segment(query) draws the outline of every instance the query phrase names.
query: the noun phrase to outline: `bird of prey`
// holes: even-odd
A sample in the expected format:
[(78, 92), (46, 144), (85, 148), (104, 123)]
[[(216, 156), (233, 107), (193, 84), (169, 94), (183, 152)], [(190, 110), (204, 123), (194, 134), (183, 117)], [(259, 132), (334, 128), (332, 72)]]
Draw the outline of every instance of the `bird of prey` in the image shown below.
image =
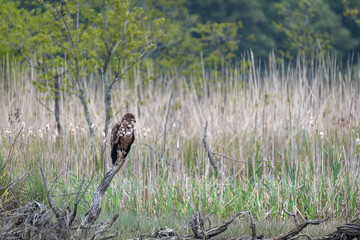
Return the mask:
[(123, 117), (121, 121), (114, 124), (114, 125), (111, 132), (111, 153), (112, 163), (115, 164), (119, 157), (118, 154), (119, 151), (123, 158), (127, 158), (126, 157), (130, 150), (131, 146), (135, 140), (135, 133), (134, 135), (135, 128), (134, 123), (135, 125), (136, 121), (134, 114), (130, 113), (126, 113)]

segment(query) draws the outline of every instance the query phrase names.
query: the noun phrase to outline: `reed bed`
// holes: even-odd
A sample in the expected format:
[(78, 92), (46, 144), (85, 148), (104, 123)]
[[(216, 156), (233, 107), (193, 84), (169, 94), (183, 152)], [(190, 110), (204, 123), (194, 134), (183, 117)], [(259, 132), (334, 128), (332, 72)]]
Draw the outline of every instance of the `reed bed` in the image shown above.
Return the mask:
[[(168, 216), (187, 216), (194, 210), (212, 213), (220, 219), (224, 219), (239, 211), (251, 210), (258, 220), (276, 220), (283, 216), (281, 208), (283, 202), (288, 201), (287, 208), (305, 218), (317, 218), (329, 216), (335, 219), (348, 219), (359, 214), (360, 161), (359, 156), (359, 100), (360, 80), (356, 65), (340, 66), (333, 57), (325, 57), (306, 64), (300, 59), (289, 65), (277, 62), (272, 55), (267, 63), (259, 64), (250, 57), (246, 59), (251, 67), (244, 69), (237, 66), (185, 77), (177, 73), (157, 75), (150, 65), (137, 66), (117, 85), (113, 93), (111, 125), (120, 120), (124, 113), (133, 112), (137, 118), (136, 140), (128, 157), (128, 161), (113, 181), (103, 203), (103, 214), (124, 211), (151, 217)], [(16, 204), (33, 199), (45, 200), (46, 196), (38, 169), (42, 168), (46, 174), (54, 197), (61, 206), (67, 206), (73, 202), (83, 177), (90, 188), (82, 201), (82, 209), (87, 208), (91, 202), (93, 191), (111, 164), (109, 138), (104, 132), (104, 91), (99, 75), (88, 76), (86, 90), (95, 132), (94, 138), (90, 139), (83, 111), (75, 89), (62, 95), (60, 117), (63, 131), (59, 135), (55, 130), (52, 98), (50, 93), (40, 91), (31, 85), (38, 77), (36, 72), (20, 62), (5, 57), (0, 64), (0, 109), (3, 113), (0, 119), (0, 160), (5, 161), (12, 147), (7, 166), (1, 173), (0, 183), (3, 184), (27, 174), (24, 181), (11, 193), (2, 192), (2, 203), (12, 201)], [(217, 176), (205, 153), (202, 141), (206, 120), (208, 124), (207, 142), (220, 168)], [(13, 114), (17, 109), (21, 109), (20, 120), (9, 121), (8, 114)]]

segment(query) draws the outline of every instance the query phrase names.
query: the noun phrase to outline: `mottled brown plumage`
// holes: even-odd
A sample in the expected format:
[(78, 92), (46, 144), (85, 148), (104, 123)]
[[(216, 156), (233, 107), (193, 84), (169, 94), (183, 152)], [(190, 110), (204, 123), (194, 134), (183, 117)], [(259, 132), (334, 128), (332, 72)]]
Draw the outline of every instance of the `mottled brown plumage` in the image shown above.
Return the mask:
[(136, 122), (135, 117), (132, 113), (127, 113), (123, 116), (122, 121), (115, 124), (114, 125), (111, 132), (111, 148), (112, 146), (111, 153), (112, 162), (113, 164), (117, 161), (118, 157), (118, 152), (119, 150), (122, 154), (124, 158), (125, 158), (129, 152), (132, 144), (135, 140), (135, 136), (134, 131), (135, 131), (134, 124)]

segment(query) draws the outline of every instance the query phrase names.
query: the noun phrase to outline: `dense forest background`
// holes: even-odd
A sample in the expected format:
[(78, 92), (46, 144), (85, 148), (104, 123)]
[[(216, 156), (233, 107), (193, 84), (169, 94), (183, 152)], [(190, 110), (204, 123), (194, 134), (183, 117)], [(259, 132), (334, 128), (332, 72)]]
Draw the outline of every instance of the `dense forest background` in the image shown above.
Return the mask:
[(314, 0), (316, 1), (298, 0), (257, 0), (253, 1), (239, 0), (228, 0), (224, 1), (216, 0), (205, 1), (197, 0), (186, 2), (190, 14), (199, 16), (198, 20), (202, 23), (209, 22), (229, 22), (240, 21), (244, 24), (241, 33), (241, 41), (239, 41), (239, 51), (242, 52), (245, 50), (252, 49), (255, 55), (261, 57), (267, 57), (270, 51), (274, 51), (281, 54), (288, 53), (287, 57), (292, 57), (299, 52), (304, 52), (309, 54), (310, 50), (314, 50), (318, 48), (329, 50), (345, 55), (359, 50), (359, 27), (354, 20), (358, 13), (356, 9), (360, 6), (360, 1), (354, 0), (348, 2), (339, 0), (334, 1)]
[[(165, 21), (161, 24), (162, 36), (155, 44), (146, 58), (156, 59), (157, 66), (167, 69), (176, 67), (177, 70), (186, 71), (199, 69), (199, 59), (203, 57), (207, 65), (212, 66), (227, 62), (239, 61), (247, 51), (251, 50), (256, 58), (267, 59), (270, 52), (274, 52), (277, 57), (288, 61), (301, 54), (308, 58), (327, 52), (332, 52), (345, 61), (352, 54), (359, 50), (360, 42), (359, 16), (360, 0), (338, 0), (334, 1), (318, 0), (210, 0), (206, 1), (198, 0), (144, 0), (144, 1), (130, 1), (130, 9), (139, 8), (143, 10), (142, 15), (152, 19), (161, 19)], [(13, 1), (1, 0), (2, 6), (2, 30), (4, 34), (1, 40), (0, 54), (3, 55), (9, 51), (20, 50), (15, 46), (11, 47), (7, 44), (13, 40), (14, 36), (6, 38), (6, 33), (9, 29), (9, 21), (16, 24), (16, 20), (11, 18), (11, 7), (23, 10), (35, 15), (39, 15), (39, 9), (44, 12), (47, 8), (42, 1)], [(87, 12), (82, 10), (83, 6), (100, 14), (104, 5), (109, 4), (102, 1), (87, 0), (82, 2), (80, 14)], [(84, 16), (80, 20), (80, 24), (89, 24), (89, 18)], [(27, 28), (22, 37), (35, 35)], [(149, 31), (157, 31), (158, 27), (150, 26)], [(23, 49), (26, 45), (16, 37)], [(62, 1), (47, 1), (51, 3), (58, 3)], [(64, 3), (73, 1), (63, 1)]]

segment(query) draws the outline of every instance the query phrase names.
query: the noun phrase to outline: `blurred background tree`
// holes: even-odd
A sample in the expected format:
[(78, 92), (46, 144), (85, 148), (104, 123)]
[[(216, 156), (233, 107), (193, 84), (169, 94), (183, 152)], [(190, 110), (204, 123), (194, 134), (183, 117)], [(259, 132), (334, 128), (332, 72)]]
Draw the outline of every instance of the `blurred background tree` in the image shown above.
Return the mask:
[[(33, 83), (40, 91), (55, 92), (55, 115), (57, 122), (60, 114), (58, 104), (60, 88), (58, 68), (61, 68), (61, 75), (67, 74), (64, 82), (69, 82), (73, 88), (73, 92), (79, 98), (84, 110), (84, 114), (88, 125), (90, 135), (93, 135), (92, 121), (88, 107), (89, 98), (86, 94), (86, 84), (91, 74), (97, 72), (101, 73), (105, 91), (105, 97), (104, 101), (106, 106), (104, 131), (106, 136), (108, 132), (108, 126), (111, 115), (111, 91), (114, 85), (119, 82), (129, 69), (144, 57), (151, 49), (155, 48), (163, 33), (161, 29), (163, 18), (153, 18), (140, 7), (132, 4), (125, 0), (90, 1), (80, 0), (49, 1), (41, 0), (32, 2), (24, 1), (12, 1), (0, 0), (1, 5), (0, 14), (0, 48), (4, 54), (11, 52), (15, 53), (39, 72), (41, 78)], [(108, 77), (110, 69), (113, 75), (111, 79)], [(58, 132), (61, 127), (58, 123)]]
[[(232, 62), (241, 60), (244, 53), (251, 50), (256, 58), (267, 59), (270, 52), (274, 52), (278, 57), (283, 57), (288, 60), (293, 58), (299, 54), (313, 55), (318, 53), (333, 52), (339, 56), (345, 58), (350, 54), (358, 51), (360, 46), (360, 34), (358, 22), (358, 10), (360, 6), (360, 0), (340, 0), (336, 1), (314, 0), (254, 0), (250, 1), (242, 0), (176, 0), (138, 0), (130, 2), (133, 7), (140, 7), (149, 18), (163, 18), (164, 22), (162, 26), (164, 36), (146, 56), (147, 61), (156, 63), (156, 68), (166, 71), (178, 71), (185, 74), (201, 71), (201, 55), (205, 61), (205, 64), (211, 67), (226, 62)], [(33, 1), (21, 0), (14, 1), (6, 0), (1, 0), (2, 5), (9, 2), (17, 3), (16, 8), (29, 12), (34, 11), (44, 11), (44, 7), (33, 5)], [(106, 1), (85, 1), (88, 8), (97, 13), (101, 11)], [(1, 45), (0, 54), (4, 56), (8, 52), (13, 50), (9, 46)], [(83, 24), (90, 24), (89, 19), (85, 19)]]
[(276, 31), (283, 34), (283, 38), (282, 45), (279, 50), (280, 54), (286, 58), (289, 59), (298, 54), (304, 55), (310, 58), (317, 54), (321, 55), (329, 51), (337, 51), (344, 52), (349, 51), (356, 46), (356, 41), (351, 38), (350, 31), (343, 26), (341, 22), (341, 17), (335, 14), (324, 0), (294, 0), (286, 1), (282, 0), (274, 5), (277, 10), (280, 17), (279, 20), (272, 22)]

